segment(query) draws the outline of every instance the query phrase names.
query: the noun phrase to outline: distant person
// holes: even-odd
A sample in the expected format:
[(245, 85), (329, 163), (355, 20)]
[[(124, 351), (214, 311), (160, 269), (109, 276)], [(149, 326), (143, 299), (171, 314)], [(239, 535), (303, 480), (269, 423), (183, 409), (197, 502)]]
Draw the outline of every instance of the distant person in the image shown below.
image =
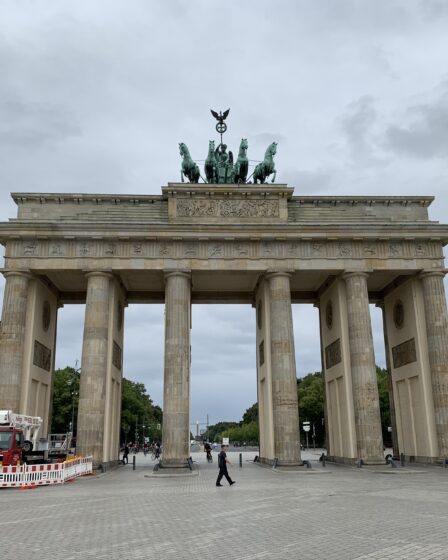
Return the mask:
[(123, 464), (128, 464), (129, 447), (126, 443), (123, 452), (123, 458), (122, 460)]
[(212, 454), (212, 450), (211, 446), (209, 442), (206, 442), (204, 445), (204, 449), (206, 453), (206, 456), (208, 463), (212, 463), (213, 461)]
[(219, 487), (223, 486), (221, 483), (223, 476), (226, 478), (230, 486), (236, 483), (232, 481), (228, 473), (227, 468), (227, 464), (231, 465), (231, 462), (227, 458), (226, 452), (227, 446), (223, 444), (221, 446), (221, 451), (218, 456), (218, 460), (219, 472), (218, 477), (216, 482), (216, 486)]
[(155, 459), (158, 459), (160, 457), (161, 449), (161, 445), (159, 441), (158, 440), (155, 444)]

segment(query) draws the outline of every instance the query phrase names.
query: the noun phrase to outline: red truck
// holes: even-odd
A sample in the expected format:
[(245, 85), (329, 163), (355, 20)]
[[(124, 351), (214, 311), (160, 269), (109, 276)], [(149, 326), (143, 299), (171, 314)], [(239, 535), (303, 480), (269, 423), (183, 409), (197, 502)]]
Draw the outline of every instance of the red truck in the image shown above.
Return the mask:
[(39, 430), (42, 424), (42, 419), (39, 417), (34, 417), (17, 414), (11, 411), (4, 410), (0, 412), (0, 466), (20, 465), (25, 459), (26, 453), (32, 452), (37, 446), (37, 438)]

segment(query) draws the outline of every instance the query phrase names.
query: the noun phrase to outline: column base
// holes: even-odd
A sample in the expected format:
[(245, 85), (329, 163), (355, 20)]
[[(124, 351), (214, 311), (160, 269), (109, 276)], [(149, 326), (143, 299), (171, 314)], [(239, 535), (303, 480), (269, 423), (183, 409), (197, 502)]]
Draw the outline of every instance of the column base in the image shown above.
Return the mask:
[[(358, 463), (359, 459), (350, 457), (326, 456), (326, 462), (330, 462), (338, 464), (354, 466)], [(386, 463), (385, 458), (380, 457), (378, 458), (365, 458), (367, 459), (362, 458), (362, 465), (383, 465)]]
[(166, 460), (162, 459), (159, 463), (159, 469), (190, 469), (190, 465), (188, 457), (184, 459), (168, 459)]
[(303, 467), (304, 465), (303, 461), (301, 460), (290, 462), (282, 461), (268, 458), (260, 457), (259, 457), (257, 462), (261, 463), (261, 464), (270, 466), (274, 466), (274, 461), (276, 466), (277, 467)]

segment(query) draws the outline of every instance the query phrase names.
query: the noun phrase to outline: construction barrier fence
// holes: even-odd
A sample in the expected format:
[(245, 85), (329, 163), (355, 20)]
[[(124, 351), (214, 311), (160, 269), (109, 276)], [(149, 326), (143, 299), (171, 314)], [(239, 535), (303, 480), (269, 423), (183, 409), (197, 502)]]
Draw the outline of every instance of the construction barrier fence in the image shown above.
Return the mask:
[(14, 487), (23, 488), (53, 484), (62, 484), (68, 481), (93, 472), (93, 468), (92, 457), (77, 457), (60, 463), (12, 466), (4, 466), (0, 467), (0, 488), (5, 487)]

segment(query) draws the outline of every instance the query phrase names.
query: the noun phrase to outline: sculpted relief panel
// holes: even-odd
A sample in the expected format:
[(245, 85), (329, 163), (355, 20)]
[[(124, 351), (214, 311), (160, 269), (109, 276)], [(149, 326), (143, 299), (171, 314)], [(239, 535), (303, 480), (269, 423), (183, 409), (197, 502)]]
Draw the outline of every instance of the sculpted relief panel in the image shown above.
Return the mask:
[(278, 200), (219, 200), (197, 199), (177, 199), (177, 217), (239, 217), (243, 218), (250, 217), (279, 217), (279, 204)]

